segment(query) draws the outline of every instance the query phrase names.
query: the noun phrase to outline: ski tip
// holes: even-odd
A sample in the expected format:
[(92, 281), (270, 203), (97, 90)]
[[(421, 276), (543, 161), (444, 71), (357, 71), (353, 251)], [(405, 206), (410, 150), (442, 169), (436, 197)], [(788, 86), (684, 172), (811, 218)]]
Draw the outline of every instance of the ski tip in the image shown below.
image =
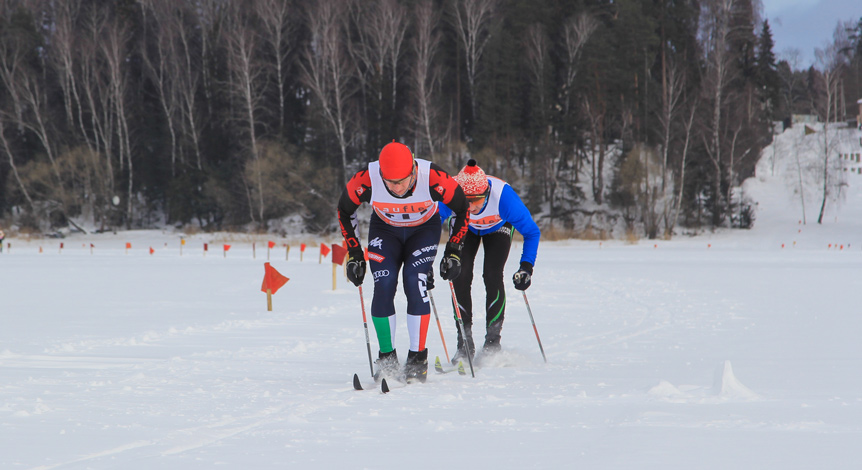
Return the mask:
[(459, 375), (466, 375), (466, 373), (465, 369), (463, 365), (463, 361), (459, 361), (458, 367), (457, 371), (458, 370)]
[(384, 378), (381, 383), (381, 392), (384, 393), (384, 394), (389, 392), (390, 390), (387, 383), (386, 379)]
[(360, 380), (357, 374), (354, 374), (353, 379), (353, 386), (355, 390), (363, 390)]
[(441, 361), (439, 356), (437, 356), (435, 360), (435, 364), (434, 365), (436, 372), (440, 373), (444, 373), (444, 372)]

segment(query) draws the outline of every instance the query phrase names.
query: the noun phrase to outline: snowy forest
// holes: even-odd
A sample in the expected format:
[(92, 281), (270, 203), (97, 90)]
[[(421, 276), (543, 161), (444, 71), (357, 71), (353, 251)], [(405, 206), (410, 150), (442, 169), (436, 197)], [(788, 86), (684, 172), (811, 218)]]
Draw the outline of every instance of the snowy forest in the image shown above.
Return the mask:
[(818, 49), (816, 65), (803, 70), (794, 51), (776, 51), (758, 0), (69, 0), (0, 0), (0, 225), (33, 232), (88, 226), (103, 230), (172, 226), (189, 230), (280, 231), (288, 219), (310, 233), (335, 230), (335, 206), (345, 179), (378, 156), (381, 147), (394, 139), (409, 145), (416, 155), (455, 173), (472, 156), (489, 173), (511, 182), (542, 226), (575, 237), (592, 227), (622, 221), (634, 237), (669, 237), (679, 228), (749, 227), (754, 216), (742, 209), (733, 189), (752, 173), (760, 152), (795, 114), (815, 115), (822, 122), (854, 121), (862, 93), (862, 19), (836, 24), (833, 42)]

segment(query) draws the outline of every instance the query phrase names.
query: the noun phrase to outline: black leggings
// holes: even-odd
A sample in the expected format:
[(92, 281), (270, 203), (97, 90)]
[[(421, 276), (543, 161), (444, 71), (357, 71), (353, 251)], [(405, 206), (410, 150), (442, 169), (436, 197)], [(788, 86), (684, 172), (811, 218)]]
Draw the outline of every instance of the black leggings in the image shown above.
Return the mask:
[(468, 230), (461, 255), (462, 269), (460, 274), (454, 281), (455, 290), (464, 323), (471, 326), (473, 322), (473, 313), (471, 289), (473, 279), (474, 263), (480, 243), (484, 245), (484, 255), (483, 277), (486, 290), (486, 300), (485, 304), (486, 314), (485, 324), (488, 335), (499, 337), (505, 314), (506, 297), (503, 278), (504, 270), (511, 246), (513, 231), (511, 224), (505, 223), (499, 230), (480, 236)]

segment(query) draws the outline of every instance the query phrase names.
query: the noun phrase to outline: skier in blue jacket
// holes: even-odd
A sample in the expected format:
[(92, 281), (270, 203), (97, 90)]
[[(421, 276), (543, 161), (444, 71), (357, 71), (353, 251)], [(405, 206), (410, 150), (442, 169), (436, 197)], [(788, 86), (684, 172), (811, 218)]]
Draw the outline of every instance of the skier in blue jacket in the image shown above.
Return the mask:
[[(470, 219), (461, 254), (462, 269), (460, 275), (453, 281), (467, 338), (463, 338), (458, 328), (458, 349), (452, 360), (453, 365), (465, 358), (468, 351), (471, 357), (476, 353), (472, 335), (473, 314), (471, 291), (474, 262), (480, 243), (484, 245), (484, 258), (483, 277), (486, 289), (486, 331), (483, 353), (487, 355), (500, 351), (501, 330), (504, 321), (506, 298), (503, 277), (505, 264), (509, 255), (513, 234), (513, 228), (523, 235), (524, 241), (519, 270), (513, 275), (514, 288), (524, 291), (530, 286), (540, 237), (540, 230), (528, 209), (511, 186), (501, 179), (486, 175), (472, 158), (455, 178), (463, 190), (469, 203)], [(443, 204), (439, 204), (441, 220), (445, 220), (453, 213)]]

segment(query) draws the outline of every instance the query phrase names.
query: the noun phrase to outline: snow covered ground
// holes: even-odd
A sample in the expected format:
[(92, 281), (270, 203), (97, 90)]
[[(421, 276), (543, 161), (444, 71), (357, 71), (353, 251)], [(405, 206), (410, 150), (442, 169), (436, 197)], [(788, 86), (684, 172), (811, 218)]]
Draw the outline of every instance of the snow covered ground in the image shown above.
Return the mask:
[[(853, 469), (862, 461), (862, 360), (860, 302), (862, 284), (862, 206), (852, 185), (824, 225), (800, 225), (793, 194), (771, 170), (746, 184), (746, 192), (759, 202), (755, 229), (631, 245), (618, 241), (542, 242), (533, 284), (527, 293), (549, 363), (544, 363), (521, 294), (510, 287), (502, 354), (484, 362), (475, 377), (429, 372), (428, 383), (396, 388), (384, 395), (377, 390), (353, 391), (352, 374), (371, 382), (358, 292), (338, 273), (338, 289), (333, 292), (331, 264), (318, 264), (316, 247), (310, 247), (301, 263), (295, 244), (287, 261), (282, 247), (271, 252), (272, 265), (292, 280), (274, 296), (274, 311), (266, 312), (265, 294), (260, 292), (267, 252), (259, 241), (255, 259), (249, 241), (235, 241), (225, 258), (216, 239), (204, 235), (189, 237), (180, 257), (178, 235), (155, 231), (76, 236), (61, 241), (9, 239), (11, 250), (0, 257), (0, 469), (400, 468), (765, 469)], [(445, 288), (433, 290), (450, 354), (455, 346), (455, 330)], [(398, 296), (397, 350), (406, 357), (405, 300)], [(433, 319), (428, 342), (432, 357), (445, 354)], [(506, 277), (516, 270), (520, 245), (514, 246)], [(372, 281), (365, 280), (365, 302), (370, 308)], [(482, 285), (475, 285), (474, 300), (484, 297)], [(205, 257), (202, 243), (212, 243)]]

